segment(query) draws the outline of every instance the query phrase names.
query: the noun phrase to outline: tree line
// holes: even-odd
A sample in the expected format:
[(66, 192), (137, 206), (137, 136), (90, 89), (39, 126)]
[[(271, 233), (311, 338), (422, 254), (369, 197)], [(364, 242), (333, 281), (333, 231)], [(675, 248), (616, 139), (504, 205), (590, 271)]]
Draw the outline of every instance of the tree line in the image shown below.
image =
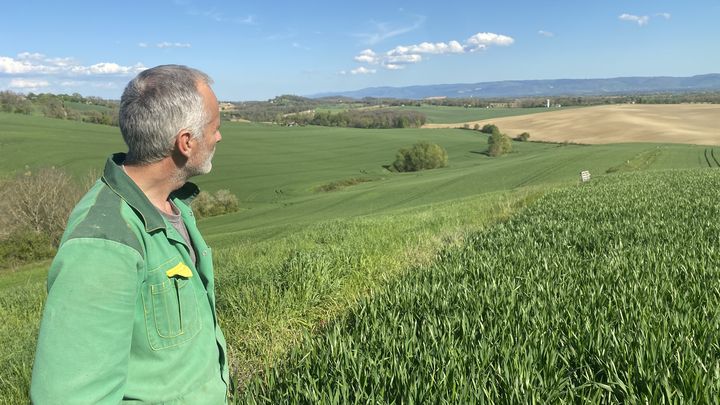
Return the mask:
[[(43, 93), (37, 94), (31, 92), (26, 95), (9, 91), (0, 91), (0, 111), (5, 112), (32, 115), (41, 115), (49, 118), (64, 119), (106, 125), (118, 126), (118, 118), (119, 102), (108, 100), (95, 97), (84, 97), (77, 93), (71, 95)], [(78, 108), (79, 105), (92, 106), (88, 108)]]
[(315, 110), (317, 108), (329, 104), (344, 104), (353, 105), (356, 101), (342, 97), (336, 97), (315, 99), (292, 95), (282, 95), (266, 101), (250, 101), (233, 103), (234, 109), (230, 111), (223, 111), (224, 118), (232, 120), (236, 118), (243, 119), (255, 122), (282, 122), (287, 115)]
[(282, 122), (287, 124), (310, 125), (341, 127), (366, 128), (370, 129), (389, 128), (416, 128), (422, 126), (426, 121), (426, 115), (415, 111), (402, 111), (385, 109), (365, 110), (355, 109), (336, 113), (328, 112), (318, 112), (306, 114), (295, 114), (284, 117)]
[(669, 104), (692, 103), (705, 103), (720, 104), (720, 92), (705, 92), (653, 93), (603, 95), (536, 97), (504, 98), (479, 98), (475, 97), (461, 98), (435, 98), (419, 100), (408, 99), (376, 98), (367, 97), (356, 101), (370, 106), (420, 106), (425, 105), (472, 108), (490, 108), (502, 106), (518, 108), (533, 108), (546, 107), (547, 99), (551, 100), (551, 105), (574, 106), (585, 106), (611, 104), (627, 104), (631, 103), (644, 104)]
[[(613, 104), (670, 104), (693, 103), (709, 103), (716, 104), (720, 103), (720, 92), (701, 92), (697, 93), (669, 93), (617, 95), (597, 96), (571, 96), (549, 97), (552, 105), (573, 106), (587, 106)], [(522, 98), (514, 101), (514, 106), (524, 108), (545, 107), (547, 102), (548, 97), (535, 97), (531, 98)]]

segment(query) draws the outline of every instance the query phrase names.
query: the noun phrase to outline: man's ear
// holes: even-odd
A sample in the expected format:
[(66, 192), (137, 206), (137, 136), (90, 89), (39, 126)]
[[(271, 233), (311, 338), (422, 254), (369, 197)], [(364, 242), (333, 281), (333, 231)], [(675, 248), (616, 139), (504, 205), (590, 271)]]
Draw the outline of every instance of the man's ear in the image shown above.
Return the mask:
[(175, 146), (178, 151), (185, 157), (189, 158), (191, 152), (194, 146), (192, 140), (193, 138), (191, 133), (186, 129), (181, 129), (176, 136)]

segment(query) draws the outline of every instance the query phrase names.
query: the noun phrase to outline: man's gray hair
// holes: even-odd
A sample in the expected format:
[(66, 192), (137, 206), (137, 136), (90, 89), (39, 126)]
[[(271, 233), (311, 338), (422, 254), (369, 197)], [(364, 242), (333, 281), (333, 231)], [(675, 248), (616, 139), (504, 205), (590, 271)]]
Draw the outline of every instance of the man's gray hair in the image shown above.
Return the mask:
[(195, 139), (201, 136), (208, 119), (202, 96), (198, 90), (198, 84), (210, 85), (213, 81), (204, 72), (181, 65), (163, 65), (144, 70), (128, 83), (122, 95), (119, 113), (119, 125), (124, 140), (128, 147), (126, 163), (147, 164), (161, 160), (171, 154), (176, 135), (182, 129), (187, 129)]

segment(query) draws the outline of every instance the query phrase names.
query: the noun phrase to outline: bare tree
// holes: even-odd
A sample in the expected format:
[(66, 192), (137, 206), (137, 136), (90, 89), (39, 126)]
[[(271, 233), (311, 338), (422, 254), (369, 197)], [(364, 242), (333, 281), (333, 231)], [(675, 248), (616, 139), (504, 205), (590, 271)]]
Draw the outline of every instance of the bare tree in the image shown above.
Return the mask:
[(6, 236), (16, 230), (27, 230), (47, 235), (54, 244), (58, 243), (63, 231), (70, 212), (80, 197), (83, 190), (81, 186), (75, 183), (67, 173), (57, 168), (44, 168), (33, 171), (29, 170), (12, 180), (5, 181), (0, 187), (0, 191), (6, 197), (0, 210), (0, 224)]

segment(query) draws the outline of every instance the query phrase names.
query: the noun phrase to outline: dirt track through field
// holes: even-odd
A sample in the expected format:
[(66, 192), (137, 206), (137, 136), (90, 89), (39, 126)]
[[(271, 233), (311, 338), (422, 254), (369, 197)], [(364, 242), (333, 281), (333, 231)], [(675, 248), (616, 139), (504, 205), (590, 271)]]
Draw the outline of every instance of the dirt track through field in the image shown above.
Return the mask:
[[(720, 105), (704, 104), (638, 105), (624, 104), (573, 109), (553, 110), (543, 113), (468, 122), (471, 128), (477, 123), (481, 126), (490, 123), (497, 125), (501, 131), (512, 137), (523, 132), (529, 132), (532, 140), (594, 144), (633, 142), (651, 142), (720, 145)], [(453, 124), (426, 124), (423, 128), (449, 128), (461, 127), (463, 123)]]

